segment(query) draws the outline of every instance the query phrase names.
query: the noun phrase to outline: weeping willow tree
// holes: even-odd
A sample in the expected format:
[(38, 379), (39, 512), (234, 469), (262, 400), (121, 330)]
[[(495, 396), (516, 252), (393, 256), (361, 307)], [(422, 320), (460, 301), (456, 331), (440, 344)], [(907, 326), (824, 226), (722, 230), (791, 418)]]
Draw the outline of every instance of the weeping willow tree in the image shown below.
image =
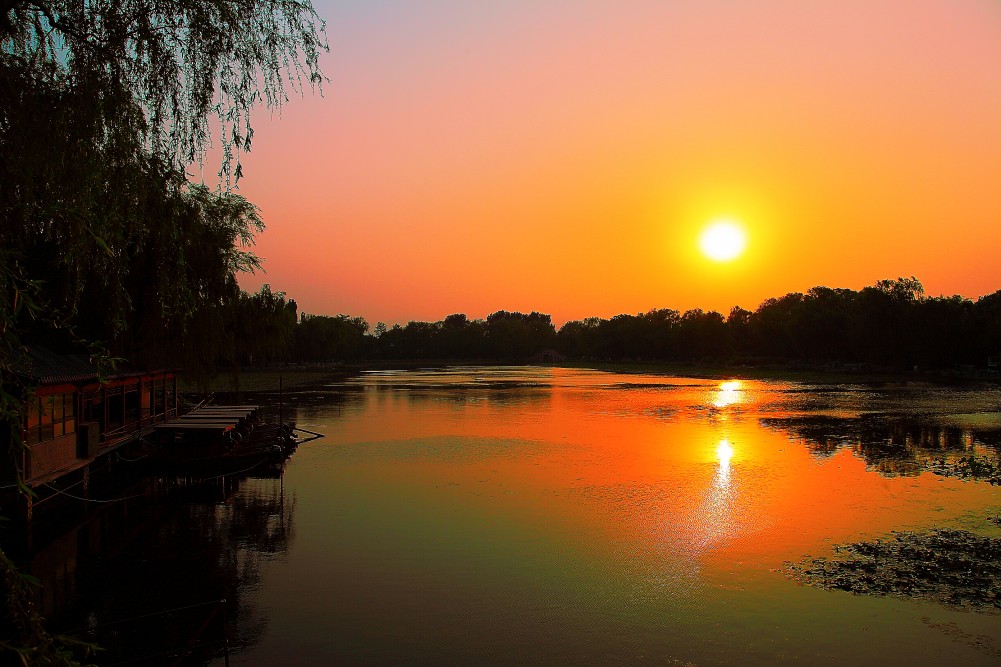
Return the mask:
[[(176, 326), (204, 300), (216, 297), (234, 271), (256, 267), (254, 255), (241, 250), (263, 226), (254, 206), (229, 190), (242, 173), (239, 157), (252, 143), (251, 111), (261, 104), (280, 109), (290, 94), (322, 84), (317, 57), (325, 48), (322, 23), (309, 3), (296, 0), (82, 0), (23, 2), (0, 0), (0, 183), (0, 233), (9, 273), (23, 281), (42, 279), (46, 307), (72, 321), (89, 289), (100, 295), (101, 310), (91, 318), (109, 324), (102, 333), (117, 334), (126, 327), (133, 308), (157, 309)], [(213, 143), (221, 149), (219, 175), (224, 189), (217, 191), (190, 185), (184, 169), (201, 161)], [(139, 281), (143, 283), (142, 302), (137, 303)]]
[[(236, 273), (260, 266), (248, 247), (264, 226), (254, 205), (231, 190), (242, 174), (240, 155), (252, 148), (251, 112), (260, 105), (279, 110), (294, 95), (318, 89), (324, 81), (318, 58), (326, 48), (323, 23), (306, 0), (0, 0), (0, 376), (0, 422), (18, 424), (28, 391), (13, 372), (18, 351), (28, 342), (56, 340), (75, 345), (104, 341), (106, 350), (152, 360), (165, 339), (181, 333), (200, 309), (236, 295)], [(71, 660), (69, 653), (47, 639), (23, 598), (11, 594), (7, 615), (15, 634), (0, 641), (28, 664), (58, 664)], [(219, 151), (219, 188), (192, 183), (185, 171), (190, 165), (203, 164), (209, 148)], [(9, 431), (8, 452), (20, 446), (18, 428)], [(12, 573), (5, 565), (3, 579), (11, 590), (20, 590)]]

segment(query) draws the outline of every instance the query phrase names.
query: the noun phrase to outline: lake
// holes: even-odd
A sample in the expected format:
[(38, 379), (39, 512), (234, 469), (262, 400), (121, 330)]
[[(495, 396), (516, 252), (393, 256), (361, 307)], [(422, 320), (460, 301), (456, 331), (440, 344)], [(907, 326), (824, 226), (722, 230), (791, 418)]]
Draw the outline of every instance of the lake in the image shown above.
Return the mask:
[[(852, 664), (997, 664), (1001, 654), (1001, 611), (898, 596), (878, 597), (807, 586), (789, 576), (786, 563), (831, 556), (836, 545), (892, 536), (892, 532), (952, 528), (1000, 537), (1001, 489), (968, 461), (997, 462), (1001, 438), (1001, 390), (996, 386), (818, 384), (750, 379), (706, 379), (545, 367), (462, 367), (429, 370), (368, 372), (347, 380), (284, 393), (284, 409), (303, 427), (326, 436), (301, 446), (278, 478), (221, 479), (207, 485), (159, 481), (152, 492), (94, 515), (36, 556), (31, 568), (48, 582), (44, 607), (64, 626), (99, 623), (224, 598), (232, 664), (636, 664), (697, 665)], [(143, 635), (183, 637), (186, 628), (160, 621), (102, 638), (138, 649)], [(203, 636), (213, 664), (223, 664), (210, 630)], [(205, 627), (207, 615), (195, 612), (188, 629)], [(275, 402), (277, 394), (252, 399)]]

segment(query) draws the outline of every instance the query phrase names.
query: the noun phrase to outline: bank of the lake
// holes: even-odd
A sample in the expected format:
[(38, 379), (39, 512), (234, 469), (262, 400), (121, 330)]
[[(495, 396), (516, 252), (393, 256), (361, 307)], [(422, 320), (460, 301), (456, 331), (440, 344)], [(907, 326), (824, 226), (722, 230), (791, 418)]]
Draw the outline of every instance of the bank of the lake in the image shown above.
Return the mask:
[[(709, 379), (745, 379), (799, 382), (822, 384), (855, 383), (871, 385), (896, 384), (915, 386), (926, 384), (949, 386), (982, 383), (989, 385), (1001, 383), (1001, 375), (981, 369), (974, 372), (967, 369), (915, 370), (870, 369), (865, 367), (841, 367), (822, 364), (758, 364), (738, 363), (642, 361), (563, 361), (553, 364), (534, 364), (533, 367), (548, 368), (589, 369), (621, 374), (650, 374)], [(207, 382), (200, 382), (181, 376), (179, 388), (189, 396), (211, 393), (251, 393), (276, 391), (280, 386), (291, 389), (343, 381), (366, 371), (437, 369), (459, 366), (489, 367), (508, 364), (484, 360), (371, 360), (365, 361), (258, 366), (218, 372)]]

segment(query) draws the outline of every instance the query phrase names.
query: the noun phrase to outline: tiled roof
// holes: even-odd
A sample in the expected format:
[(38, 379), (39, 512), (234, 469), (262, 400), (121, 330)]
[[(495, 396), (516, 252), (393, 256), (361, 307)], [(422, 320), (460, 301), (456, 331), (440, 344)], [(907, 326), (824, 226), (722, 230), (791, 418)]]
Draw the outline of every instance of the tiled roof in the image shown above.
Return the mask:
[(98, 378), (98, 371), (89, 361), (85, 355), (59, 354), (40, 346), (28, 346), (20, 357), (15, 359), (12, 365), (15, 372), (28, 378), (40, 384), (51, 384), (63, 382), (74, 382), (94, 380)]

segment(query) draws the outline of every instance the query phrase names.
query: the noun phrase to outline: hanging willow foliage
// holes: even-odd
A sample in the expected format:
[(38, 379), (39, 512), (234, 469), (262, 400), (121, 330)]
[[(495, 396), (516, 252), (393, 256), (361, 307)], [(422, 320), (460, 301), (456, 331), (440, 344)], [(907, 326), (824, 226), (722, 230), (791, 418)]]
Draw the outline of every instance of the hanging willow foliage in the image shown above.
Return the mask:
[(292, 0), (51, 0), (28, 1), (0, 0), (0, 47), (6, 59), (18, 61), (37, 76), (75, 86), (96, 82), (100, 90), (112, 82), (120, 84), (143, 115), (126, 119), (113, 115), (103, 119), (109, 130), (125, 122), (142, 134), (149, 152), (179, 169), (201, 158), (211, 138), (210, 120), (218, 121), (224, 157), (221, 173), (227, 177), (239, 177), (238, 151), (250, 149), (253, 134), (250, 112), (260, 104), (279, 109), (288, 99), (288, 92), (319, 88), (324, 80), (319, 68), (319, 54), (327, 49), (322, 22), (309, 2)]
[[(326, 48), (323, 23), (306, 0), (0, 0), (0, 417), (2, 463), (18, 459), (21, 413), (31, 389), (14, 373), (15, 359), (25, 343), (57, 337), (80, 348), (99, 340), (134, 359), (162, 347), (166, 332), (183, 332), (199, 311), (237, 295), (235, 273), (260, 267), (258, 259), (247, 249), (263, 226), (257, 207), (231, 190), (241, 175), (240, 154), (252, 148), (251, 112), (260, 105), (280, 110), (292, 92), (318, 91), (324, 81), (318, 57)], [(0, 582), (7, 590), (0, 625), (13, 633), (0, 632), (0, 650), (14, 650), (25, 664), (73, 664), (69, 646), (47, 635), (25, 599), (24, 580), (0, 551)], [(214, 141), (221, 152), (218, 189), (190, 183), (185, 169), (204, 160)]]
[[(322, 22), (309, 3), (292, 0), (91, 0), (0, 1), (0, 237), (11, 274), (22, 280), (44, 280), (45, 307), (73, 318), (83, 298), (100, 295), (89, 319), (108, 325), (86, 327), (83, 334), (111, 337), (128, 331), (133, 313), (140, 308), (147, 317), (155, 305), (167, 325), (180, 328), (206, 299), (217, 298), (236, 271), (257, 268), (257, 259), (244, 249), (263, 228), (256, 207), (230, 190), (241, 174), (239, 155), (252, 147), (251, 111), (261, 104), (279, 110), (291, 91), (317, 90), (324, 80), (317, 60), (326, 47)], [(190, 185), (184, 169), (204, 157), (213, 140), (214, 127), (221, 150), (220, 191)]]

